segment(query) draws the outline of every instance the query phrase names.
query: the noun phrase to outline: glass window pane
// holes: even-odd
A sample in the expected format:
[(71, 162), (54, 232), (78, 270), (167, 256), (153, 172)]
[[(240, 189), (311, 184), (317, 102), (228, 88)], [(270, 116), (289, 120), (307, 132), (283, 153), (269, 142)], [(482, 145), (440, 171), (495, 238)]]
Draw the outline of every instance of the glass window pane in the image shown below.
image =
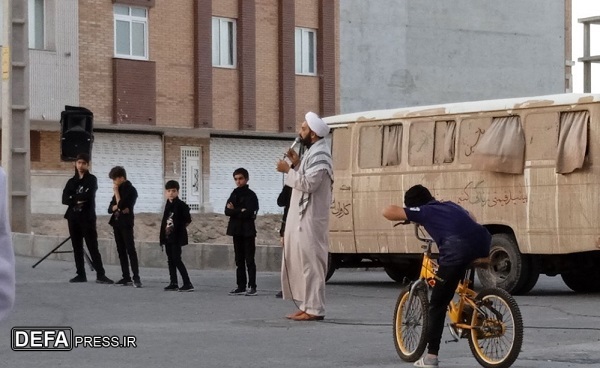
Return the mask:
[(146, 18), (146, 9), (142, 8), (138, 8), (132, 7), (131, 10), (131, 15), (137, 17), (141, 17)]
[(227, 32), (228, 50), (227, 61), (227, 65), (233, 66), (234, 44), (234, 37), (233, 22), (226, 22), (227, 24)]
[(116, 53), (122, 55), (130, 55), (130, 27), (129, 22), (121, 21), (116, 21)]
[(145, 56), (145, 24), (137, 22), (132, 22), (132, 55), (144, 57)]
[(114, 13), (120, 15), (129, 15), (129, 7), (127, 6), (119, 5), (115, 5), (114, 8)]
[(302, 72), (302, 51), (301, 36), (302, 30), (300, 29), (296, 29), (295, 32), (295, 57), (296, 73), (298, 74)]
[(219, 65), (219, 42), (220, 44), (219, 37), (219, 20), (215, 18), (212, 18), (212, 61), (213, 65)]
[(308, 40), (308, 68), (306, 72), (311, 73), (315, 73), (315, 53), (314, 55), (315, 48), (315, 44), (314, 39), (315, 33), (311, 31), (307, 32)]

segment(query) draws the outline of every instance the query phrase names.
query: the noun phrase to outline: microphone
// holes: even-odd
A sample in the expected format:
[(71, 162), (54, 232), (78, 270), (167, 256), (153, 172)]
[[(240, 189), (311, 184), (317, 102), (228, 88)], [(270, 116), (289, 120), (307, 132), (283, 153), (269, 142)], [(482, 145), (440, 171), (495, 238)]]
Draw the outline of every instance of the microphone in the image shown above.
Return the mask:
[(290, 147), (290, 148), (292, 151), (295, 147), (296, 146), (301, 143), (301, 139), (300, 137), (296, 137), (294, 141)]

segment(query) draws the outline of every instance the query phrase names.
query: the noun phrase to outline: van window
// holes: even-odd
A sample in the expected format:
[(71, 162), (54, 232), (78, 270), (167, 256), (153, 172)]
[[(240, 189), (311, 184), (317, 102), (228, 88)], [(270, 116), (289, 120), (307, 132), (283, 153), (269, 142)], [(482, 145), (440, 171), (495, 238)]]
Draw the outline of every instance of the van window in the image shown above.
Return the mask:
[(431, 121), (424, 121), (420, 122), (413, 122), (410, 124), (409, 143), (409, 154), (408, 156), (409, 164), (413, 166), (432, 165), (433, 161), (434, 139), (434, 132), (435, 122)]
[(557, 148), (559, 124), (559, 112), (550, 112), (548, 113), (536, 113), (525, 116), (523, 127), (525, 134), (526, 147), (525, 154), (526, 160), (555, 160), (556, 156)]
[(402, 124), (394, 125), (361, 127), (359, 141), (359, 167), (364, 168), (375, 168), (385, 166), (396, 166), (400, 164), (401, 160), (402, 132)]
[(347, 170), (349, 166), (350, 160), (350, 150), (347, 148), (351, 145), (350, 136), (350, 130), (346, 127), (333, 129), (331, 146), (332, 152), (333, 166), (335, 170)]
[(563, 112), (560, 116), (560, 126), (556, 164), (556, 173), (566, 174), (573, 172), (575, 169), (582, 168), (587, 150), (587, 134), (589, 122), (589, 111), (577, 111), (573, 112)]
[(473, 154), (472, 168), (482, 170), (496, 172), (516, 174), (523, 173), (525, 160), (525, 137), (519, 116), (514, 115), (512, 116), (494, 117), (490, 126), (480, 139)]
[(455, 141), (456, 121), (435, 121), (434, 161), (434, 164), (452, 163), (454, 161), (455, 153)]
[(474, 150), (481, 138), (491, 123), (491, 118), (487, 117), (483, 118), (465, 118), (460, 123), (458, 149), (458, 159), (460, 164), (469, 164), (472, 162)]

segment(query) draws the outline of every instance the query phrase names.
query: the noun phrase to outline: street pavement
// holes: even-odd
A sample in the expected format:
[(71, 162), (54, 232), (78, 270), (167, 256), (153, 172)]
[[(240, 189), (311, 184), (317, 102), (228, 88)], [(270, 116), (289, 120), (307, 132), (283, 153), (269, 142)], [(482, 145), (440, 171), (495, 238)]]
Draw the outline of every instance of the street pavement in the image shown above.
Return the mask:
[[(33, 269), (36, 258), (17, 257), (17, 302), (11, 315), (0, 323), (0, 367), (59, 367), (64, 368), (99, 367), (142, 368), (165, 367), (329, 367), (409, 367), (413, 365), (401, 361), (396, 353), (392, 337), (392, 313), (401, 286), (391, 281), (382, 271), (337, 270), (327, 286), (327, 317), (322, 322), (295, 322), (284, 319), (284, 315), (296, 310), (292, 302), (277, 299), (273, 296), (279, 289), (279, 273), (258, 272), (258, 296), (227, 296), (228, 292), (235, 287), (234, 271), (189, 270), (196, 291), (190, 293), (162, 291), (168, 280), (167, 269), (144, 268), (140, 271), (144, 288), (96, 284), (94, 274), (88, 274), (89, 283), (69, 284), (67, 280), (75, 275), (73, 262), (46, 260)], [(542, 277), (530, 295), (516, 297), (524, 316), (525, 334), (522, 352), (513, 367), (587, 367), (600, 367), (600, 294), (577, 295), (565, 286), (560, 277)], [(107, 348), (77, 347), (70, 351), (11, 351), (11, 328), (36, 327), (71, 327), (76, 336), (134, 336), (136, 348)], [(440, 367), (478, 367), (465, 339), (457, 343), (441, 344)], [(107, 276), (118, 280), (120, 267), (108, 265)], [(451, 339), (446, 330), (443, 340)]]

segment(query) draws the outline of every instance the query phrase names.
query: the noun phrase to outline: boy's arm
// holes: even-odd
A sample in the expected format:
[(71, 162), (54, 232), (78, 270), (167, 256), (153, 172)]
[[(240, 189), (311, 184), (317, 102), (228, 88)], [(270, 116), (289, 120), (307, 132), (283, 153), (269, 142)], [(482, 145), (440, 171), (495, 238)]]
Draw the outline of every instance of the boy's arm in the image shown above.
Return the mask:
[(404, 221), (408, 219), (408, 218), (405, 211), (403, 207), (398, 206), (394, 205), (390, 205), (385, 208), (382, 214), (387, 220), (394, 221)]
[(255, 218), (259, 208), (258, 198), (254, 192), (253, 195), (248, 198), (247, 199), (245, 205), (247, 206), (240, 212), (239, 217), (242, 218), (246, 219), (251, 218)]
[(62, 204), (70, 206), (74, 204), (73, 195), (74, 190), (73, 189), (71, 184), (71, 180), (69, 180), (65, 186), (63, 190), (62, 197)]
[(116, 200), (115, 196), (113, 196), (110, 203), (109, 204), (108, 209), (108, 213), (111, 214), (115, 212), (112, 207), (116, 205)]
[(234, 198), (233, 194), (232, 194), (227, 201), (224, 212), (226, 216), (233, 217), (237, 217), (241, 213), (241, 209), (238, 209), (233, 206)]
[(126, 189), (123, 194), (120, 200), (117, 204), (118, 208), (125, 214), (129, 213), (131, 208), (135, 205), (138, 195), (137, 190), (132, 186)]

